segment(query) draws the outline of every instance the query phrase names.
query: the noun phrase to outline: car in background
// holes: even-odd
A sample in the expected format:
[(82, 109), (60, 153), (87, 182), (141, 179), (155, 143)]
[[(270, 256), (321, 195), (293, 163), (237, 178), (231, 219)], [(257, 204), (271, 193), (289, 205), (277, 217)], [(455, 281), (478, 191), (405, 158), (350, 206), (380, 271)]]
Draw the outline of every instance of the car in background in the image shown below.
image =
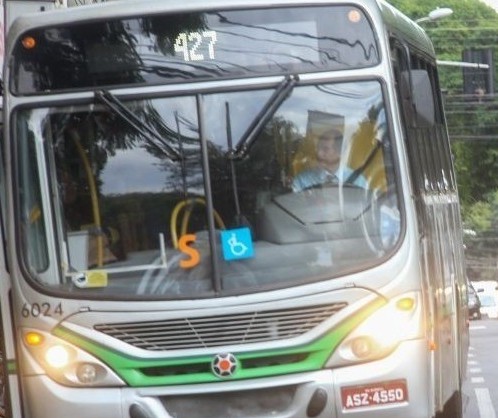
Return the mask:
[(477, 293), (472, 285), (469, 282), (468, 289), (468, 304), (469, 318), (472, 319), (481, 319), (482, 315), (480, 310), (481, 308), (481, 303)]
[(498, 294), (498, 282), (494, 280), (480, 280), (476, 281), (471, 281), (470, 284), (479, 295), (484, 292), (489, 294), (496, 293)]
[(495, 293), (479, 293), (479, 298), (481, 305), (480, 310), (481, 316), (491, 318), (498, 318), (498, 295)]

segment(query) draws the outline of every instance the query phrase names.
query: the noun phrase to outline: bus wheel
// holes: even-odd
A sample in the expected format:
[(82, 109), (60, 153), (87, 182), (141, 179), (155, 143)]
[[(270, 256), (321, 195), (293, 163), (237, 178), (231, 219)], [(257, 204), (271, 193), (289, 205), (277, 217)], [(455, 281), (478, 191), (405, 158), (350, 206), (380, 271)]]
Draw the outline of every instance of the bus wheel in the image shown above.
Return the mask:
[(438, 414), (436, 418), (463, 418), (463, 414), (462, 395), (460, 390), (457, 390), (451, 397), (445, 405), (443, 413)]

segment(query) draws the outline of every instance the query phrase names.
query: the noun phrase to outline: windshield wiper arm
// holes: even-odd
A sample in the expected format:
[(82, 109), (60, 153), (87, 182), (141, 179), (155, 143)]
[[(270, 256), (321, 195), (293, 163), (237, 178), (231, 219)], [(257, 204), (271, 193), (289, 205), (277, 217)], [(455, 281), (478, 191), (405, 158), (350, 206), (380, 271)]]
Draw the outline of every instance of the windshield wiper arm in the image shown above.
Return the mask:
[[(153, 146), (162, 153), (167, 155), (172, 161), (181, 161), (181, 156), (175, 149), (165, 142), (163, 138), (156, 132), (149, 127), (123, 104), (120, 100), (108, 91), (102, 90), (95, 92), (95, 99), (102, 103), (139, 133)], [(157, 144), (155, 140), (159, 141), (163, 148)]]
[(366, 169), (372, 162), (377, 152), (382, 146), (382, 141), (377, 138), (377, 142), (368, 155), (364, 162), (349, 175), (344, 182), (344, 184), (353, 184), (359, 176), (363, 174)]
[(266, 124), (273, 116), (279, 107), (288, 97), (295, 85), (299, 80), (298, 75), (292, 75), (284, 78), (275, 90), (256, 117), (253, 120), (242, 136), (234, 150), (229, 152), (228, 157), (234, 159), (236, 159), (244, 157), (253, 144), (256, 138)]

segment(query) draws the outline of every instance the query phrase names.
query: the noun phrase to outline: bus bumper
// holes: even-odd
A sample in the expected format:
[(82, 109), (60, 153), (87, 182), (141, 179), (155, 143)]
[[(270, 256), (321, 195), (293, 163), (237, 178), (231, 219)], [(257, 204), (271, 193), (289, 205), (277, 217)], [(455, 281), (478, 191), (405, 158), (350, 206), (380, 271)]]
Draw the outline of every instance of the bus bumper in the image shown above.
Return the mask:
[(432, 418), (432, 385), (429, 378), (428, 351), (426, 342), (422, 340), (403, 342), (392, 355), (378, 361), (354, 366), (268, 378), (239, 381), (224, 380), (214, 384), (184, 385), (165, 387), (135, 388), (69, 388), (58, 385), (45, 376), (24, 377), (25, 408), (29, 409), (29, 416), (33, 418), (53, 418), (57, 416), (76, 418), (199, 418), (347, 418), (361, 417), (376, 418)]

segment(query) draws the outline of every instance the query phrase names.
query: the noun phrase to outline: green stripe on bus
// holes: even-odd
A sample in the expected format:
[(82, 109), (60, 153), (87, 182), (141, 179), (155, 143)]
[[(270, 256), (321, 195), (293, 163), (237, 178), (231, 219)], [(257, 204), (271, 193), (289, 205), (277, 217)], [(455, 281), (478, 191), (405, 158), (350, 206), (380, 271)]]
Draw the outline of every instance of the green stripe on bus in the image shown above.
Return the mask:
[[(130, 356), (104, 346), (79, 335), (62, 326), (54, 329), (53, 334), (81, 348), (94, 356), (106, 364), (130, 386), (137, 387), (218, 382), (225, 379), (218, 377), (211, 372), (211, 363), (213, 355), (185, 357), (146, 359)], [(322, 369), (333, 352), (344, 338), (362, 321), (381, 306), (385, 304), (385, 300), (379, 298), (360, 311), (343, 321), (336, 327), (320, 338), (308, 344), (284, 349), (263, 350), (251, 352), (233, 352), (239, 363), (238, 369), (228, 380), (234, 380), (269, 377), (293, 373), (314, 371)], [(223, 352), (224, 348), (220, 347), (219, 352)]]
[(17, 369), (17, 364), (15, 360), (8, 360), (6, 364), (8, 374), (17, 374), (18, 370)]

